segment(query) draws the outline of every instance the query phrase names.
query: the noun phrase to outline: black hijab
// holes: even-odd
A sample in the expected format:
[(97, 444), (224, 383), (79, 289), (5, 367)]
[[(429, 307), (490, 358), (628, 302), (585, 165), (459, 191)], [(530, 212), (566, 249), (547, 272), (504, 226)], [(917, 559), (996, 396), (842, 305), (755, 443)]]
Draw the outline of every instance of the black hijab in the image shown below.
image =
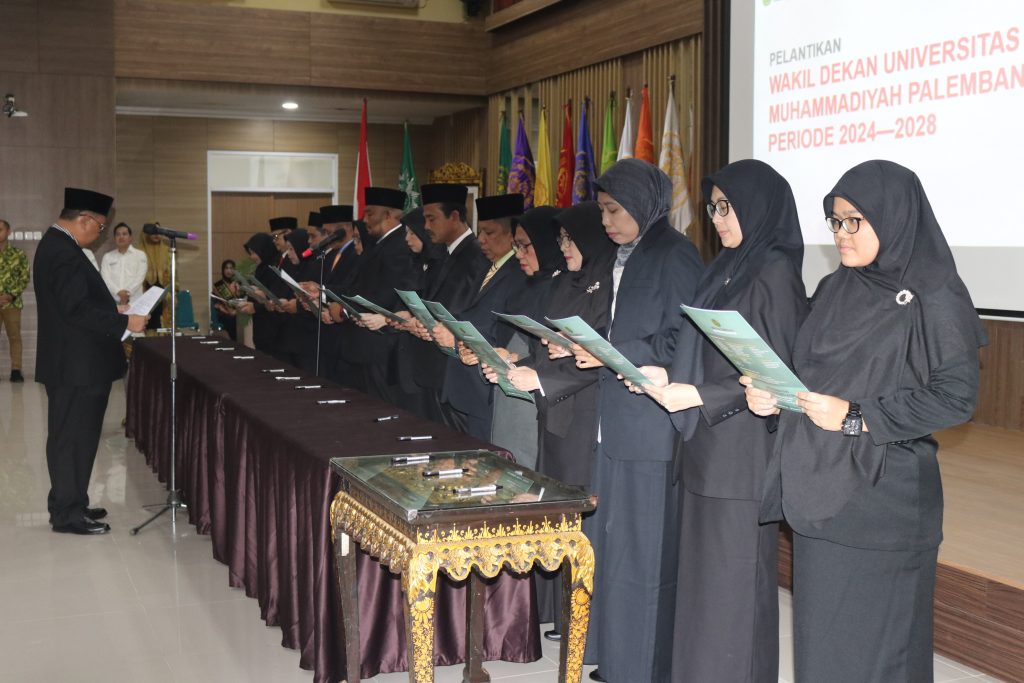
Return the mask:
[(449, 254), (444, 244), (434, 244), (425, 230), (425, 220), (422, 208), (417, 208), (402, 217), (402, 223), (410, 229), (422, 243), (422, 248), (419, 254), (414, 254), (414, 260), (424, 266), (429, 267), (436, 262), (443, 261)]
[[(846, 172), (824, 200), (825, 215), (832, 215), (833, 199), (843, 197), (861, 212), (877, 234), (880, 246), (875, 262), (865, 267), (840, 267), (820, 283), (808, 317), (797, 336), (793, 354), (794, 368), (809, 390), (869, 404), (892, 398), (897, 392), (927, 386), (932, 372), (988, 343), (967, 289), (957, 274), (953, 257), (918, 177), (908, 169), (891, 162), (875, 160), (863, 163)], [(783, 458), (782, 477), (785, 512), (818, 527), (839, 513), (860, 487), (877, 483), (885, 468), (886, 445), (876, 446), (868, 434), (858, 438), (845, 438), (821, 431), (802, 415), (792, 414), (781, 422), (778, 443)]]
[(270, 267), (277, 264), (281, 255), (274, 245), (273, 237), (267, 233), (255, 233), (244, 245), (245, 249), (255, 254), (261, 260), (254, 272), (255, 276), (278, 297), (285, 296), (290, 290)]
[(358, 232), (364, 253), (369, 251), (376, 243), (377, 239), (370, 235), (366, 222), (362, 220), (354, 220), (354, 225)]
[(617, 247), (616, 267), (624, 266), (632, 252), (652, 226), (661, 219), (666, 217), (671, 209), (672, 199), (672, 183), (668, 176), (657, 167), (645, 161), (634, 158), (628, 158), (616, 162), (595, 181), (596, 190), (605, 192), (624, 208), (636, 222), (640, 228), (637, 238), (626, 244)]
[(527, 315), (536, 319), (546, 313), (548, 301), (557, 275), (566, 270), (566, 263), (557, 242), (559, 227), (555, 219), (560, 210), (550, 206), (540, 206), (529, 210), (517, 218), (512, 219), (513, 232), (517, 226), (521, 226), (527, 234), (538, 261), (538, 270), (527, 278), (525, 285), (509, 304), (509, 311)]
[(298, 258), (298, 262), (293, 264), (290, 259), (286, 257), (282, 264), (282, 269), (294, 278), (299, 280), (299, 276), (303, 274), (306, 264), (302, 256), (303, 252), (309, 248), (309, 233), (304, 229), (299, 228), (291, 231), (286, 238)]
[(583, 256), (581, 270), (574, 272), (567, 272), (555, 279), (555, 286), (549, 302), (547, 316), (553, 318), (561, 318), (577, 314), (598, 331), (607, 326), (610, 299), (612, 290), (612, 268), (617, 252), (617, 245), (608, 238), (602, 224), (601, 211), (596, 201), (586, 201), (561, 211), (556, 217)]
[(704, 200), (710, 204), (713, 187), (717, 186), (729, 201), (731, 211), (735, 213), (742, 230), (742, 241), (737, 248), (723, 248), (705, 271), (699, 283), (694, 305), (701, 308), (716, 308), (719, 301), (728, 300), (728, 291), (738, 291), (744, 282), (751, 280), (763, 266), (779, 259), (786, 259), (791, 262), (797, 274), (801, 274), (804, 245), (794, 198), (788, 181), (767, 164), (758, 160), (747, 159), (732, 163), (703, 179), (701, 184)]

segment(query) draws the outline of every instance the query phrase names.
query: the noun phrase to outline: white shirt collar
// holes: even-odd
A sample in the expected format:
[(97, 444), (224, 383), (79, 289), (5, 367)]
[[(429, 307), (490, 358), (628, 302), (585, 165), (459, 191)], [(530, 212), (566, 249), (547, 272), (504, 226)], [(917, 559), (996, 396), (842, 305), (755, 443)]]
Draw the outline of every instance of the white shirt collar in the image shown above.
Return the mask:
[(400, 221), (396, 226), (389, 230), (377, 241), (378, 243), (384, 241), (386, 238), (397, 230), (404, 227)]
[(468, 227), (457, 239), (447, 246), (447, 248), (449, 255), (452, 254), (459, 244), (467, 238), (472, 232)]
[(76, 237), (66, 229), (59, 225), (55, 223), (50, 226), (59, 230), (65, 234), (73, 240), (77, 246), (81, 246), (80, 245)]

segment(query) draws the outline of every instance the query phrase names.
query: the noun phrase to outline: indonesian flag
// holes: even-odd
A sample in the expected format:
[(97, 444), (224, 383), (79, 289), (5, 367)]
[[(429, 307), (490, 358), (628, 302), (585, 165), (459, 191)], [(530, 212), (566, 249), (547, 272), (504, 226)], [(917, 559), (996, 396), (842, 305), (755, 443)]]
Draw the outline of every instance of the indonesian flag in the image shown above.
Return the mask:
[(353, 202), (353, 215), (358, 219), (362, 219), (365, 211), (364, 198), (364, 189), (372, 184), (367, 145), (367, 101), (364, 97), (361, 118), (359, 146), (356, 167)]

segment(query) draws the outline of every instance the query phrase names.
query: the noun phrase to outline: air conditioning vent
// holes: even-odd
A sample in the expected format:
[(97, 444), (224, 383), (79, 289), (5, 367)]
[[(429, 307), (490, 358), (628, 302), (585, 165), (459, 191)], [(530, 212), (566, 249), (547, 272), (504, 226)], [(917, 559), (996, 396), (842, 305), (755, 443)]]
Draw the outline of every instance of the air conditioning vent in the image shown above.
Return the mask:
[(328, 0), (329, 4), (338, 6), (355, 5), (366, 5), (391, 8), (417, 8), (420, 4), (420, 0)]

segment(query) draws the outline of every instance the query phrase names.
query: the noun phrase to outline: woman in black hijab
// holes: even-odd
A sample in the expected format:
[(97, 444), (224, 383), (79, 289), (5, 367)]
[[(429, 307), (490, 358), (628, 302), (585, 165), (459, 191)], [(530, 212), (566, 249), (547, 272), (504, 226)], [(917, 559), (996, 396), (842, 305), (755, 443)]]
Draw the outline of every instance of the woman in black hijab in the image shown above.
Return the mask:
[(423, 271), (418, 278), (415, 289), (418, 293), (427, 291), (434, 278), (440, 270), (440, 266), (448, 255), (448, 251), (443, 244), (436, 244), (431, 241), (425, 230), (425, 222), (422, 208), (417, 208), (402, 217), (402, 223), (406, 226), (405, 240), (413, 254), (414, 263)]
[[(316, 317), (305, 310), (294, 291), (289, 288), (284, 300), (284, 314), (285, 318), (284, 345), (289, 361), (294, 366), (311, 373), (316, 371), (316, 345), (317, 323)], [(298, 282), (313, 282), (318, 280), (319, 259), (303, 259), (301, 255), (311, 246), (310, 232), (300, 228), (292, 231), (286, 237), (287, 247), (284, 253), (282, 270)]]
[[(682, 449), (683, 480), (679, 573), (673, 665), (674, 681), (775, 682), (778, 678), (777, 523), (758, 524), (764, 477), (775, 436), (764, 420), (748, 412), (739, 373), (711, 343), (702, 340), (696, 357), (682, 357), (694, 347), (680, 340), (672, 369), (641, 367), (654, 384), (631, 390), (645, 392), (677, 416), (683, 410), (698, 418), (683, 425), (688, 440)], [(787, 363), (790, 359), (794, 338), (808, 310), (802, 276), (803, 241), (793, 194), (787, 181), (767, 164), (752, 159), (734, 162), (701, 181), (706, 206), (723, 248), (702, 276), (693, 305), (702, 309), (737, 310)], [(682, 333), (694, 336), (693, 327), (686, 325)]]
[[(509, 374), (512, 383), (521, 390), (534, 392), (537, 409), (538, 454), (536, 467), (537, 471), (569, 484), (591, 488), (593, 458), (597, 428), (597, 375), (594, 371), (577, 368), (570, 355), (557, 346), (547, 348), (535, 342), (531, 357), (517, 365)], [(542, 322), (545, 316), (554, 319), (578, 315), (602, 335), (607, 326), (612, 287), (611, 272), (617, 246), (607, 237), (601, 222), (601, 211), (596, 201), (588, 201), (561, 211), (553, 218), (564, 271), (553, 279), (545, 309), (529, 315)], [(560, 619), (559, 574), (536, 573), (540, 623), (554, 622), (555, 628), (545, 633), (548, 639), (558, 639)], [(536, 245), (539, 236), (531, 233), (530, 240)], [(490, 374), (489, 379), (496, 381), (496, 375)]]
[[(274, 238), (268, 233), (256, 233), (243, 245), (250, 256), (257, 264), (254, 275), (278, 297), (287, 297), (290, 291), (271, 268), (281, 257), (274, 244)], [(283, 347), (283, 314), (270, 310), (265, 302), (257, 301), (254, 303), (253, 324), (253, 343), (258, 350), (268, 353), (281, 360), (287, 360)]]
[[(762, 507), (762, 520), (785, 519), (794, 530), (794, 638), (795, 668), (797, 680), (843, 682), (932, 681), (933, 596), (938, 546), (941, 540), (942, 498), (934, 432), (968, 421), (976, 403), (979, 370), (978, 349), (988, 341), (920, 181), (912, 171), (888, 161), (868, 161), (848, 171), (824, 200), (826, 219), (840, 253), (842, 266), (819, 284), (809, 315), (797, 335), (792, 358), (796, 373), (813, 392), (798, 395), (803, 414), (785, 411), (781, 416)], [(766, 392), (747, 387), (749, 409), (763, 416), (779, 412)]]
[[(677, 497), (672, 462), (677, 433), (669, 414), (653, 401), (639, 400), (606, 368), (597, 369), (599, 423), (593, 485), (601, 503), (585, 527), (595, 549), (595, 590), (585, 662), (599, 664), (599, 676), (611, 682), (664, 681), (670, 677), (671, 649), (665, 645), (671, 640), (675, 600), (677, 549)], [(671, 180), (651, 163), (627, 158), (614, 164), (596, 182), (605, 232), (618, 246), (612, 272), (613, 291), (607, 333), (609, 341), (635, 365), (671, 365), (683, 319), (678, 305), (692, 302), (703, 267), (695, 247), (668, 223), (672, 192)], [(573, 348), (579, 367), (598, 367), (599, 362), (577, 346)]]
[[(508, 300), (506, 313), (526, 315), (535, 318), (544, 314), (550, 294), (559, 274), (565, 269), (565, 260), (558, 246), (558, 227), (554, 220), (559, 210), (550, 206), (541, 206), (529, 210), (512, 220), (513, 234), (513, 247), (520, 267), (527, 277), (521, 289)], [(490, 442), (512, 452), (520, 463), (535, 470), (538, 456), (538, 413), (536, 404), (517, 398), (508, 397), (499, 391), (494, 391)], [(535, 338), (514, 328), (514, 332), (508, 342), (505, 350), (514, 355), (517, 363), (526, 361), (539, 351), (546, 353), (545, 349), (534, 342)]]

